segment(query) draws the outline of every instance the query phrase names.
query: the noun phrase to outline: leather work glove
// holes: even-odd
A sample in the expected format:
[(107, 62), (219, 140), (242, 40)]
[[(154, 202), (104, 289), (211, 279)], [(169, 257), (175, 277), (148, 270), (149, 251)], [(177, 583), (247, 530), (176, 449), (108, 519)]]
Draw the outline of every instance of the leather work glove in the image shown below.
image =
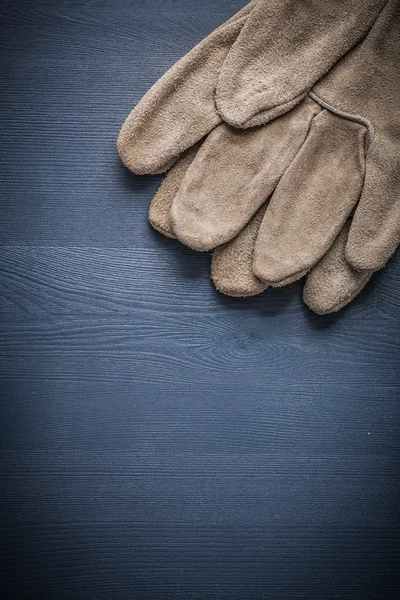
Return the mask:
[(386, 0), (305, 0), (300, 3), (296, 0), (254, 0), (216, 30), (179, 61), (152, 87), (127, 118), (118, 137), (117, 146), (121, 158), (125, 165), (136, 174), (153, 174), (166, 172), (175, 163), (181, 154), (201, 140), (223, 120), (239, 127), (250, 127), (268, 122), (298, 104), (316, 82), (351, 48), (369, 31)]
[[(231, 239), (245, 227), (251, 228), (253, 215), (275, 188), (309, 136), (309, 131), (317, 116), (326, 112), (316, 98), (304, 98), (311, 85), (366, 32), (378, 14), (383, 2), (358, 3), (354, 2), (321, 2), (315, 15), (309, 3), (300, 7), (290, 1), (278, 3), (259, 1), (247, 7), (198, 46), (164, 76), (145, 97), (127, 119), (118, 141), (119, 152), (125, 163), (136, 172), (161, 172), (180, 159), (169, 173), (152, 203), (150, 218), (152, 225), (167, 235), (177, 235), (184, 243), (201, 250), (209, 249)], [(221, 121), (221, 113), (226, 121), (237, 126), (246, 127), (270, 120), (296, 106), (301, 101), (299, 106), (267, 126), (237, 132)], [(275, 283), (281, 285), (299, 277), (310, 269), (308, 265)], [(213, 265), (214, 280), (217, 260), (223, 249), (217, 251)], [(353, 132), (347, 135), (352, 145), (357, 135)], [(207, 140), (192, 147), (210, 131)], [(265, 172), (258, 172), (262, 164)]]
[(280, 285), (298, 278), (314, 266), (304, 288), (304, 300), (311, 309), (321, 314), (337, 311), (352, 300), (368, 281), (373, 271), (380, 269), (394, 252), (400, 239), (400, 0), (390, 0), (367, 37), (343, 59), (315, 86), (310, 96), (321, 106), (321, 110), (312, 120), (307, 139), (279, 182), (272, 197), (233, 241), (218, 249), (213, 256), (212, 275), (217, 289), (230, 295), (252, 295), (263, 290), (267, 284)]

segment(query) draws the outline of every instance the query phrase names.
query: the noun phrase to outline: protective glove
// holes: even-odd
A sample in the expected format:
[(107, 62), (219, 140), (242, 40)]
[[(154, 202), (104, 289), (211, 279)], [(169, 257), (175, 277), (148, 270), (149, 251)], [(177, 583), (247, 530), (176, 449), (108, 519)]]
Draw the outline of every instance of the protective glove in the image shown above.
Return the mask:
[[(269, 29), (273, 43), (267, 44), (267, 64), (277, 60), (277, 68), (266, 69), (261, 61), (254, 61), (254, 56), (245, 55), (250, 40), (262, 42), (263, 29), (259, 16), (268, 9), (267, 3), (258, 1), (258, 18), (247, 18), (247, 40), (242, 16), (255, 15), (254, 3), (242, 11), (242, 15), (231, 20), (196, 48), (170, 71), (150, 92), (128, 118), (121, 132), (118, 145), (120, 153), (126, 164), (136, 172), (162, 172), (175, 161), (179, 152), (189, 146), (188, 150), (168, 175), (152, 203), (150, 217), (153, 226), (167, 235), (174, 236), (169, 210), (187, 169), (197, 152), (198, 146), (190, 149), (190, 144), (221, 121), (213, 102), (214, 89), (218, 79), (217, 98), (218, 108), (231, 123), (246, 126), (272, 118), (294, 106), (304, 95), (304, 90), (330, 66), (329, 55), (323, 52), (323, 41), (330, 40), (328, 46), (336, 51), (332, 62), (361, 36), (375, 17), (382, 3), (370, 2), (359, 15), (354, 2), (322, 3), (318, 6), (320, 19), (305, 14), (303, 4), (299, 19), (289, 17), (297, 14), (290, 9), (291, 1), (274, 8), (275, 25)], [(303, 125), (321, 109), (307, 99), (297, 112), (300, 119), (292, 119), (294, 127), (292, 133), (301, 145), (306, 129)], [(287, 8), (283, 24), (287, 26), (286, 33), (282, 33), (277, 44), (273, 32), (277, 27), (279, 8)], [(234, 77), (235, 53), (242, 62), (244, 77)], [(246, 93), (241, 93), (240, 102), (231, 99), (240, 92), (240, 83), (252, 91), (247, 95), (250, 100), (246, 106)], [(298, 34), (294, 45), (298, 54), (290, 51), (293, 21)], [(183, 127), (171, 128), (178, 113), (183, 119)], [(225, 124), (212, 133), (224, 137), (224, 129), (233, 134)], [(307, 68), (296, 78), (300, 71), (293, 66), (306, 64)], [(268, 74), (271, 87), (259, 84)], [(300, 146), (296, 146), (288, 151), (294, 158)], [(226, 152), (221, 154), (229, 160), (229, 143)], [(229, 75), (223, 85), (224, 68)], [(196, 97), (202, 97), (201, 103), (191, 102)], [(278, 62), (286, 54), (291, 60)], [(248, 106), (246, 115), (240, 112), (241, 108)], [(232, 83), (231, 90), (228, 85), (231, 77)], [(250, 134), (248, 148), (252, 146)], [(314, 29), (310, 34), (310, 22)], [(345, 13), (346, 6), (352, 10)], [(286, 282), (296, 278), (290, 276)]]
[[(329, 110), (323, 110), (314, 118), (306, 141), (278, 185), (266, 211), (259, 213), (233, 242), (216, 251), (212, 269), (214, 282), (219, 290), (232, 295), (251, 295), (263, 290), (262, 281), (278, 285), (300, 277), (308, 269), (317, 264), (308, 279), (304, 291), (305, 302), (316, 312), (325, 313), (337, 310), (349, 302), (364, 286), (373, 271), (383, 267), (400, 241), (400, 108), (398, 100), (400, 93), (400, 9), (398, 0), (390, 0), (366, 39), (343, 59), (315, 88), (311, 96)], [(345, 222), (356, 205), (351, 221)]]
[(317, 3), (310, 0), (254, 0), (234, 17), (211, 34), (168, 71), (150, 90), (131, 113), (122, 127), (117, 144), (121, 159), (128, 168), (138, 174), (161, 173), (167, 171), (180, 155), (203, 138), (224, 119), (232, 124), (247, 127), (267, 122), (296, 105), (331, 66), (361, 39), (373, 24), (385, 0), (321, 0)]

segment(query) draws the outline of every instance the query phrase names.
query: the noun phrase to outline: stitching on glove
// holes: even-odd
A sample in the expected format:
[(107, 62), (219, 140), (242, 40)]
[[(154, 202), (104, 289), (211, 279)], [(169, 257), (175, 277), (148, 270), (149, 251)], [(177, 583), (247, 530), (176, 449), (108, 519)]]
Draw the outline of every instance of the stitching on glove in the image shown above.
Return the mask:
[(363, 125), (367, 128), (366, 145), (366, 151), (373, 140), (374, 134), (374, 128), (371, 122), (366, 118), (359, 115), (355, 115), (341, 110), (331, 105), (315, 94), (314, 92), (310, 91), (308, 94), (311, 99), (318, 103), (322, 107), (339, 116), (355, 122), (359, 123)]

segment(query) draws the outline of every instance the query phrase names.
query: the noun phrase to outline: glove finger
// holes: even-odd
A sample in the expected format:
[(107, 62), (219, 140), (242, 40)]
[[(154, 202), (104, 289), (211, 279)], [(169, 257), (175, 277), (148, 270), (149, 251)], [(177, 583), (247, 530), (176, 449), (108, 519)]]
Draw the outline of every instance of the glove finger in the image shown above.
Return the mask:
[(276, 285), (289, 278), (294, 279), (313, 267), (330, 248), (360, 197), (365, 175), (365, 139), (367, 130), (364, 125), (340, 117), (323, 110), (313, 121), (307, 140), (281, 180), (272, 198), (260, 229), (255, 248), (253, 267), (255, 275), (271, 285)]
[(358, 270), (377, 270), (384, 266), (393, 253), (400, 242), (400, 159), (397, 148), (387, 140), (376, 137), (373, 141), (368, 151), (366, 177), (363, 193), (353, 219), (346, 248), (346, 255), (349, 262)]
[(239, 233), (274, 190), (279, 180), (300, 149), (306, 138), (312, 119), (321, 109), (318, 104), (307, 98), (304, 102), (287, 114), (265, 126), (246, 130), (237, 130), (225, 124), (219, 125), (207, 138), (187, 172), (172, 205), (171, 213), (174, 231), (180, 241), (196, 250), (207, 251), (232, 239)]
[(338, 2), (299, 2), (295, 0), (259, 0), (224, 63), (218, 81), (216, 100), (219, 113), (225, 121), (236, 127), (245, 127), (259, 125), (284, 112), (295, 103), (350, 49), (366, 34), (373, 24), (386, 0), (342, 0)]
[(149, 221), (153, 228), (167, 237), (172, 238), (176, 237), (173, 230), (170, 213), (173, 200), (190, 165), (194, 159), (202, 143), (201, 141), (187, 150), (178, 160), (167, 174), (164, 179), (151, 202), (149, 209)]
[(345, 250), (351, 221), (349, 220), (328, 252), (312, 270), (308, 276), (303, 291), (303, 299), (306, 305), (317, 314), (323, 315), (338, 311), (354, 299), (359, 292), (363, 289), (371, 277), (373, 271), (357, 271), (346, 261)]
[(266, 202), (258, 211), (240, 233), (231, 241), (215, 249), (211, 263), (211, 278), (217, 290), (226, 295), (237, 297), (244, 297), (257, 295), (266, 289), (267, 285), (255, 276), (252, 270), (252, 264), (254, 247), (258, 232), (268, 204)]
[[(372, 276), (372, 271), (359, 272), (351, 267), (345, 257), (345, 248), (351, 221), (349, 219), (328, 252), (310, 272), (307, 278), (303, 291), (303, 299), (306, 305), (317, 314), (323, 315), (338, 311), (349, 303), (360, 293)], [(266, 289), (267, 285), (255, 276), (252, 270), (252, 260), (255, 242), (260, 225), (264, 216), (267, 205), (264, 205), (239, 235), (232, 241), (216, 249), (212, 259), (211, 271), (213, 283), (218, 291), (229, 296), (244, 297), (257, 295)]]
[[(236, 297), (245, 297), (254, 296), (264, 291), (268, 286), (254, 275), (252, 268), (254, 249), (258, 233), (269, 202), (266, 202), (237, 236), (229, 242), (216, 248), (213, 254), (211, 265), (211, 278), (217, 290), (226, 295)], [(287, 285), (293, 281), (289, 278), (288, 280), (280, 282), (279, 286)]]
[(248, 5), (234, 18), (220, 27), (193, 49), (170, 69), (150, 90), (132, 111), (123, 125), (118, 138), (117, 147), (121, 159), (130, 170), (138, 174), (154, 174), (166, 172), (184, 151), (192, 146), (210, 132), (222, 120), (216, 112), (214, 94), (219, 71), (230, 49), (252, 9), (252, 5)]

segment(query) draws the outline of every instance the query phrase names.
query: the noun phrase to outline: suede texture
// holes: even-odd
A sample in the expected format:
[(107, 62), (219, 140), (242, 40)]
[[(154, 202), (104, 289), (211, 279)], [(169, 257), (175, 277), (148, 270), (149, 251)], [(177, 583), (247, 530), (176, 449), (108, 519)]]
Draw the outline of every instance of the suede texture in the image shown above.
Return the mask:
[(272, 285), (277, 285), (283, 280), (290, 278), (295, 279), (296, 275), (312, 268), (330, 248), (352, 211), (360, 196), (365, 176), (365, 143), (367, 130), (364, 125), (347, 120), (330, 113), (323, 109), (313, 120), (306, 140), (295, 158), (288, 167), (275, 190), (264, 219), (261, 225), (255, 246), (253, 266), (254, 273), (261, 279)]
[[(254, 248), (261, 223), (268, 205), (268, 200), (257, 212), (245, 227), (240, 231), (239, 235), (230, 242), (216, 248), (213, 254), (211, 264), (211, 277), (217, 290), (226, 295), (236, 297), (245, 297), (257, 295), (265, 290), (268, 286), (254, 274), (252, 266), (253, 262)], [(287, 285), (293, 282), (294, 278), (288, 278), (287, 280), (280, 282), (280, 285)], [(305, 271), (302, 275), (307, 275)]]
[(345, 223), (352, 209), (356, 206), (343, 259), (343, 269), (348, 261), (357, 270), (377, 270), (385, 264), (399, 243), (400, 231), (400, 0), (391, 0), (383, 10), (367, 38), (334, 67), (333, 71), (314, 89), (313, 98), (318, 98), (337, 115), (325, 111), (315, 118), (312, 130), (306, 142), (280, 182), (267, 210), (256, 241), (253, 268), (256, 275), (267, 283), (274, 284), (317, 263), (327, 251)]
[[(346, 245), (351, 223), (349, 219), (334, 242), (329, 251), (311, 270), (308, 274), (304, 272), (301, 276), (308, 275), (303, 291), (303, 299), (306, 305), (314, 312), (320, 315), (324, 315), (338, 311), (350, 302), (361, 292), (372, 276), (373, 271), (356, 271), (348, 262), (343, 260)], [(255, 275), (252, 268), (254, 249), (259, 229), (263, 220), (268, 203), (265, 203), (247, 225), (234, 240), (216, 249), (213, 254), (211, 266), (212, 279), (217, 290), (228, 296), (241, 297), (253, 296), (261, 293), (269, 286)], [(289, 278), (280, 285), (292, 283)]]
[(201, 146), (201, 141), (190, 148), (184, 153), (170, 170), (157, 191), (150, 205), (149, 212), (149, 221), (153, 228), (167, 237), (172, 238), (176, 237), (173, 227), (171, 216), (171, 209), (173, 201), (179, 190), (182, 181), (189, 167)]
[(321, 111), (320, 105), (307, 98), (289, 112), (265, 126), (243, 130), (235, 129), (224, 123), (218, 126), (207, 138), (186, 173), (172, 204), (171, 214), (174, 231), (180, 241), (192, 248), (201, 251), (206, 251), (230, 240), (238, 234), (274, 190), (278, 183), (306, 140), (313, 117)]
[[(389, 190), (382, 196), (377, 192), (372, 200), (372, 212), (379, 214), (360, 229), (371, 236), (377, 223), (384, 221), (386, 228), (380, 230), (379, 241), (383, 240), (384, 262), (388, 259), (398, 241), (398, 180), (400, 172), (398, 165), (398, 124), (395, 99), (400, 79), (393, 65), (393, 58), (399, 50), (398, 2), (390, 2), (385, 8), (367, 38), (340, 63), (333, 69), (332, 74), (316, 88), (317, 98), (323, 97), (322, 105), (331, 102), (328, 91), (333, 84), (337, 104), (332, 104), (332, 112), (324, 110), (314, 118), (306, 141), (278, 184), (260, 228), (255, 247), (253, 266), (255, 293), (263, 287), (258, 285), (259, 279), (269, 284), (278, 285), (301, 276), (320, 261), (316, 276), (311, 277), (306, 289), (309, 304), (322, 313), (331, 312), (343, 306), (354, 297), (370, 277), (373, 265), (366, 263), (355, 265), (364, 272), (359, 273), (347, 262), (344, 248), (352, 248), (352, 232), (360, 227), (359, 206), (350, 227), (349, 244), (343, 244), (344, 233), (325, 258), (321, 260), (333, 243), (361, 195), (361, 208), (367, 190), (371, 189), (370, 181), (376, 173), (376, 146), (381, 124), (385, 126), (387, 151), (383, 151), (379, 162), (379, 182), (384, 190)], [(228, 243), (216, 255), (228, 270), (227, 256), (230, 257), (232, 271), (236, 273), (234, 255), (243, 268), (242, 254), (248, 256), (248, 233), (236, 237), (231, 248)], [(379, 102), (368, 96), (367, 84), (363, 85), (361, 101), (355, 85), (351, 86), (347, 74), (348, 65), (361, 82), (374, 71), (373, 81), (383, 79), (382, 91), (387, 92), (389, 86), (391, 93), (377, 95)], [(313, 289), (322, 279), (326, 267), (327, 292), (319, 308)], [(370, 103), (371, 112), (351, 112), (349, 108), (358, 102)], [(341, 93), (346, 100), (350, 88), (353, 104), (347, 101), (342, 104), (338, 103), (338, 78), (341, 84)], [(245, 295), (252, 293), (248, 287), (234, 284), (231, 295), (239, 295), (238, 290)], [(218, 277), (215, 285), (225, 293), (229, 293), (229, 286)], [(370, 240), (377, 257), (379, 248), (373, 235)], [(368, 178), (368, 167), (372, 156), (373, 161)], [(248, 282), (252, 279), (248, 274), (242, 278)], [(366, 116), (377, 113), (377, 119)], [(363, 243), (355, 246), (363, 250)], [(370, 70), (357, 68), (358, 64)], [(241, 254), (240, 243), (245, 245)], [(388, 80), (388, 67), (392, 75)], [(214, 264), (212, 272), (218, 273)], [(336, 278), (331, 273), (336, 269)]]
[(326, 102), (338, 109), (354, 115), (360, 115), (371, 123), (373, 130), (372, 139), (366, 155), (366, 177), (361, 197), (352, 222), (346, 247), (346, 257), (353, 267), (360, 270), (376, 270), (382, 267), (393, 253), (400, 240), (400, 0), (390, 0), (376, 22), (367, 38), (350, 53), (315, 88), (315, 93)]
[(351, 224), (350, 219), (342, 229), (331, 249), (311, 271), (307, 278), (303, 291), (303, 299), (306, 305), (314, 312), (321, 315), (338, 311), (352, 301), (359, 292), (365, 287), (372, 275), (372, 271), (357, 271), (343, 258)]
[(247, 127), (263, 124), (292, 108), (332, 66), (363, 37), (367, 34), (387, 0), (301, 0), (261, 0), (255, 5), (221, 69), (216, 92), (216, 102), (218, 110), (224, 121), (236, 127)]
[[(389, 50), (395, 53), (399, 30), (389, 26), (388, 18), (398, 19), (398, 2), (390, 1), (381, 12), (383, 2), (366, 2), (361, 13), (357, 2), (322, 2), (315, 16), (312, 2), (307, 2), (303, 9), (313, 11), (308, 30), (303, 19), (297, 31), (290, 19), (279, 21), (283, 32), (278, 44), (265, 44), (267, 12), (284, 15), (291, 2), (281, 2), (280, 14), (275, 3), (260, 0), (247, 7), (198, 46), (164, 76), (133, 111), (122, 128), (117, 147), (126, 165), (137, 173), (162, 172), (176, 163), (165, 179), (150, 208), (149, 218), (154, 227), (169, 237), (177, 236), (182, 242), (198, 250), (207, 250), (223, 244), (213, 255), (212, 275), (218, 289), (231, 295), (250, 295), (261, 292), (269, 283), (278, 287), (299, 278), (316, 265), (308, 279), (305, 293), (306, 303), (318, 313), (335, 311), (352, 299), (369, 278), (372, 269), (360, 274), (346, 260), (344, 249), (350, 257), (352, 231), (359, 217), (357, 211), (352, 223), (339, 233), (362, 193), (366, 166), (366, 150), (373, 128), (362, 110), (355, 110), (346, 93), (360, 65), (371, 67), (364, 78), (362, 73), (354, 80), (365, 82), (372, 71), (378, 77), (385, 69)], [(303, 98), (312, 83), (365, 34), (379, 13), (379, 17), (368, 36), (353, 50), (315, 87), (313, 95)], [(288, 112), (268, 125), (240, 131), (222, 122), (214, 102), (215, 85), (217, 89), (217, 107), (226, 120), (245, 128)], [(389, 173), (395, 189), (399, 172), (389, 160)], [(394, 143), (398, 138), (398, 125), (392, 116), (382, 124), (394, 127)], [(384, 152), (379, 163), (381, 180), (385, 177), (386, 156)], [(398, 91), (398, 82), (386, 81), (387, 73), (383, 78), (387, 89)], [(368, 150), (367, 161), (376, 140), (375, 135)], [(388, 106), (394, 105), (394, 94), (389, 95)], [(394, 213), (399, 206), (386, 201)], [(357, 101), (360, 95), (355, 91), (349, 94)], [(320, 292), (324, 277), (326, 294)], [(372, 66), (377, 49), (378, 65)], [(331, 43), (331, 55), (323, 41)], [(393, 142), (393, 155), (398, 158), (397, 149)], [(190, 148), (208, 134), (203, 143)], [(265, 212), (266, 199), (273, 194)], [(351, 231), (347, 245), (347, 227)]]
[(211, 277), (217, 290), (229, 296), (240, 297), (254, 296), (262, 292), (266, 289), (267, 285), (253, 274), (252, 267), (254, 248), (260, 226), (264, 216), (267, 206), (266, 202), (257, 212), (251, 220), (243, 229), (238, 236), (229, 243), (218, 247), (214, 251), (211, 263)]
[(245, 127), (267, 122), (292, 109), (331, 66), (367, 32), (385, 0), (307, 0), (300, 3), (296, 0), (254, 0), (236, 15), (216, 30), (179, 61), (152, 87), (127, 118), (118, 137), (117, 146), (120, 157), (128, 168), (138, 174), (162, 173), (168, 170), (182, 153), (201, 139), (222, 121), (221, 114), (227, 122)]

